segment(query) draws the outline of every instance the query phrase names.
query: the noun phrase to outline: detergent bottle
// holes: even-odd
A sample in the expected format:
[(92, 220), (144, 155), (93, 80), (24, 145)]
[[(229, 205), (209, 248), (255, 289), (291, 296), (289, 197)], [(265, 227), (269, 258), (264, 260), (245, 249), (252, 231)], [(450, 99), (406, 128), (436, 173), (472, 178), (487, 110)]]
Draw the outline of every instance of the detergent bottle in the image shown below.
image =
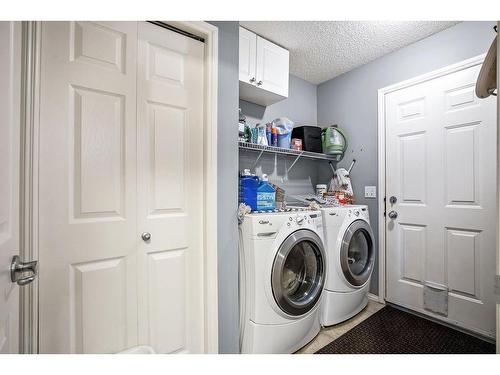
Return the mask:
[(274, 210), (276, 206), (276, 192), (274, 188), (269, 184), (267, 174), (262, 174), (261, 181), (258, 187), (257, 192), (257, 210), (267, 211)]
[(257, 190), (259, 186), (259, 178), (256, 176), (251, 174), (249, 169), (245, 169), (240, 177), (239, 202), (251, 207), (252, 211), (257, 211)]

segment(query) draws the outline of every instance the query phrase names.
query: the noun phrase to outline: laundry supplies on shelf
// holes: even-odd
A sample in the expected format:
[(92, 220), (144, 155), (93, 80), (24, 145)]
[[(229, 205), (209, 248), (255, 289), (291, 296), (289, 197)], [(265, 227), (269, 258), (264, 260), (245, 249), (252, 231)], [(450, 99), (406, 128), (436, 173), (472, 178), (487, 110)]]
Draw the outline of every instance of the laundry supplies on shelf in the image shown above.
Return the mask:
[(325, 128), (321, 130), (322, 145), (323, 153), (331, 155), (343, 155), (347, 148), (347, 139), (343, 131), (336, 126), (338, 125), (334, 125)]
[(302, 140), (302, 149), (306, 151), (314, 152), (318, 153), (322, 153), (322, 147), (321, 128), (317, 126), (299, 126), (293, 128), (292, 135), (293, 138), (297, 138)]
[(258, 211), (257, 202), (257, 191), (259, 187), (259, 178), (256, 176), (251, 174), (249, 169), (245, 169), (241, 175), (240, 180), (239, 203), (243, 203), (250, 207), (254, 211)]
[(268, 176), (265, 174), (263, 174), (259, 186), (257, 190), (257, 209), (260, 211), (265, 211), (274, 210), (276, 207), (276, 192), (274, 188), (268, 181)]

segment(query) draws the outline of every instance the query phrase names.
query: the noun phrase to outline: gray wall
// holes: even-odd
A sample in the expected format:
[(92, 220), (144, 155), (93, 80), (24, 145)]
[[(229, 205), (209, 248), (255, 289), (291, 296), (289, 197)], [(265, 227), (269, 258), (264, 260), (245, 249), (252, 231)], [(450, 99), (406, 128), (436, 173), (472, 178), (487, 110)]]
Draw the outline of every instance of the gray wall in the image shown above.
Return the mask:
[[(241, 100), (239, 102), (242, 112), (247, 118), (247, 123), (252, 127), (257, 123), (267, 123), (279, 117), (287, 117), (297, 125), (317, 125), (317, 86), (300, 78), (290, 75), (289, 84), (289, 98), (266, 107)], [(260, 175), (264, 173), (269, 175), (270, 181), (285, 189), (287, 195), (313, 193), (317, 178), (317, 164), (313, 161), (300, 160), (289, 173), (285, 172), (295, 158), (278, 155), (263, 155), (252, 171)], [(252, 168), (259, 153), (243, 150), (240, 154), (239, 169)]]
[(241, 110), (247, 117), (247, 124), (254, 125), (257, 123), (266, 123), (284, 115), (299, 125), (316, 125), (317, 119), (317, 86), (293, 75), (289, 76), (289, 97), (286, 99), (266, 107), (255, 104), (242, 100), (239, 101)]
[(218, 51), (219, 55), (218, 78), (218, 221), (218, 287), (219, 309), (219, 353), (239, 353), (239, 316), (238, 283), (238, 233), (236, 216), (238, 195), (238, 149), (237, 144), (238, 132), (237, 128), (238, 118), (239, 81), (238, 74), (239, 22), (209, 22), (219, 28), (219, 42)]
[[(337, 124), (347, 131), (349, 142), (348, 153), (338, 167), (346, 167), (354, 157), (358, 160), (351, 175), (357, 202), (369, 206), (371, 222), (378, 242), (378, 216), (377, 199), (364, 199), (364, 185), (377, 185), (378, 178), (377, 171), (377, 90), (384, 87), (481, 54), (486, 53), (495, 35), (493, 28), (494, 22), (464, 22), (413, 44), (319, 85), (317, 94), (318, 106), (318, 123), (322, 125)], [(378, 265), (372, 279), (371, 292), (378, 294)], [(330, 175), (328, 169), (320, 168), (319, 179), (329, 180)]]

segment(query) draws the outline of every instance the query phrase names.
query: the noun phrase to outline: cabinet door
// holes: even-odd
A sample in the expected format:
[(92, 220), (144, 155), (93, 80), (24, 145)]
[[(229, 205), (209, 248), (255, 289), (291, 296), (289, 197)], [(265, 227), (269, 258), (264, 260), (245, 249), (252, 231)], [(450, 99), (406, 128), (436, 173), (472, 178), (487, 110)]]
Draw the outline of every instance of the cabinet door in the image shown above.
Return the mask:
[(256, 43), (257, 35), (241, 27), (239, 29), (239, 80), (243, 82), (250, 83), (255, 81), (256, 74), (255, 70), (256, 62)]
[(256, 73), (257, 85), (263, 89), (280, 95), (286, 97), (288, 96), (289, 72), (289, 51), (258, 36), (257, 37), (257, 58)]

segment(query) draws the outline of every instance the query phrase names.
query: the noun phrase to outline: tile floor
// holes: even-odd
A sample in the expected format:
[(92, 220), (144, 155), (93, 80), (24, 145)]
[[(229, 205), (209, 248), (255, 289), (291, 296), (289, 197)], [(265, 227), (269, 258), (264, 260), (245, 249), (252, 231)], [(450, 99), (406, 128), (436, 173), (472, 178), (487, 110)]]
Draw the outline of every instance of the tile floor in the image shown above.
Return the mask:
[(362, 311), (352, 318), (342, 323), (322, 329), (318, 335), (308, 344), (295, 353), (297, 354), (312, 354), (336, 339), (357, 325), (382, 308), (384, 305), (369, 299), (367, 306)]

